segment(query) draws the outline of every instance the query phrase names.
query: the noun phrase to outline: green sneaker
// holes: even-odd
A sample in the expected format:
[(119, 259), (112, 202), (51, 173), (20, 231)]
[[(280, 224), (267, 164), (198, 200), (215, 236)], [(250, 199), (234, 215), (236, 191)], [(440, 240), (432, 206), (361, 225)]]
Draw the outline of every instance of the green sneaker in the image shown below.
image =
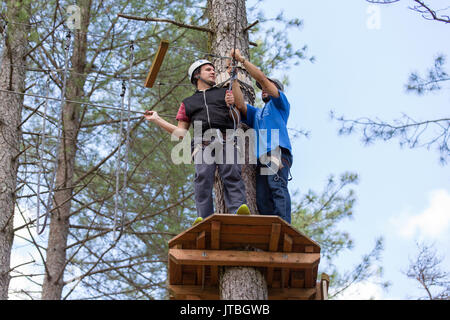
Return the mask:
[(194, 226), (203, 221), (203, 218), (201, 217), (197, 217), (193, 224), (191, 225)]
[(245, 204), (243, 204), (237, 209), (236, 214), (239, 215), (250, 215), (250, 211), (247, 205)]

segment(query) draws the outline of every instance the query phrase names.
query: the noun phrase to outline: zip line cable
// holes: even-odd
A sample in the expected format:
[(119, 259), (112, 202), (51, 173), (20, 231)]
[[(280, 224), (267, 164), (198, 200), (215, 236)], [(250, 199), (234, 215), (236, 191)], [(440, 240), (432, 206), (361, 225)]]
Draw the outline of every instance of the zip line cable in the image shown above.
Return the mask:
[[(97, 108), (101, 108), (109, 110), (120, 111), (122, 110), (120, 108), (112, 107), (113, 106), (100, 105), (87, 102), (78, 101), (70, 100), (66, 99), (65, 101), (68, 103), (75, 103), (77, 104), (91, 106)], [(61, 101), (60, 98), (55, 98), (47, 96), (39, 95), (35, 94), (25, 93), (14, 91), (2, 89), (0, 89), (0, 92), (2, 92), (21, 95), (33, 97), (38, 98), (47, 99), (57, 101)], [(144, 115), (146, 111), (130, 110), (131, 113), (139, 114)], [(174, 114), (160, 114), (160, 115), (168, 117), (174, 118), (177, 116)]]

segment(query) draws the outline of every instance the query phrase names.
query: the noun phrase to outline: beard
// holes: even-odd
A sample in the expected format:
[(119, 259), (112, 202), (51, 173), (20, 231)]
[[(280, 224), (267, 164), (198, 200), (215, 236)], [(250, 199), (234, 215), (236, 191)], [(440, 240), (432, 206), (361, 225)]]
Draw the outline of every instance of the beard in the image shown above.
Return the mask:
[(268, 103), (270, 100), (270, 96), (265, 96), (267, 97), (263, 97), (262, 100), (264, 103)]
[(216, 85), (216, 84), (215, 80), (204, 79), (200, 77), (198, 78), (201, 82), (202, 81), (208, 85), (212, 87)]

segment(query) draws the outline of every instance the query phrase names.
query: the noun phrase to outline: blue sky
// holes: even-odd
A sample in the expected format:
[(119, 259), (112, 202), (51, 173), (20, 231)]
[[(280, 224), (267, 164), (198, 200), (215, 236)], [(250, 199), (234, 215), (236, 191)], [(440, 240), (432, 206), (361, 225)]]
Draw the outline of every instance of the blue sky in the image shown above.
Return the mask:
[[(288, 37), (297, 50), (307, 44), (311, 55), (316, 57), (316, 63), (305, 62), (288, 70), (278, 71), (275, 75), (279, 77), (287, 72), (290, 82), (286, 92), (291, 104), (289, 127), (311, 131), (310, 139), (302, 137), (293, 142), (294, 161), (290, 189), (305, 192), (309, 189), (321, 191), (330, 174), (338, 175), (346, 171), (357, 172), (361, 182), (353, 187), (357, 196), (353, 219), (340, 224), (340, 228), (349, 232), (355, 241), (355, 250), (345, 252), (335, 261), (342, 271), (347, 270), (374, 247), (376, 237), (383, 236), (385, 241), (383, 256), (384, 279), (393, 283), (387, 293), (368, 283), (358, 286), (359, 293), (349, 292), (346, 297), (355, 298), (402, 299), (425, 295), (401, 272), (409, 266), (408, 258), (416, 254), (415, 241), (421, 239), (435, 243), (439, 252), (446, 256), (444, 267), (450, 270), (450, 252), (448, 248), (450, 237), (450, 167), (439, 165), (439, 154), (433, 150), (400, 148), (397, 140), (364, 146), (360, 135), (338, 136), (339, 124), (329, 118), (330, 109), (351, 119), (366, 116), (390, 121), (401, 117), (402, 113), (406, 113), (416, 120), (434, 119), (447, 114), (450, 100), (449, 84), (438, 93), (419, 96), (404, 91), (409, 74), (414, 71), (424, 74), (432, 65), (437, 54), (449, 54), (448, 27), (442, 23), (426, 20), (408, 8), (412, 1), (402, 1), (398, 4), (378, 6), (380, 20), (378, 29), (369, 28), (367, 24), (372, 14), (366, 1), (309, 1), (267, 0), (260, 7), (269, 17), (283, 10), (287, 18), (303, 18), (304, 26), (301, 31), (292, 31)], [(428, 1), (435, 8), (448, 8), (448, 1)]]

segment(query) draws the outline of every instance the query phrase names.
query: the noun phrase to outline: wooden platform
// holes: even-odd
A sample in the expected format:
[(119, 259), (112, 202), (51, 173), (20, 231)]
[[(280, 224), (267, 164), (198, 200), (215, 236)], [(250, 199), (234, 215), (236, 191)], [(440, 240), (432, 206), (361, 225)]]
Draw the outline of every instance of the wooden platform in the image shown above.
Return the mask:
[(269, 292), (269, 299), (325, 299), (327, 294), (323, 290), (329, 288), (326, 279), (316, 283), (320, 254), (320, 248), (318, 244), (294, 228), (277, 216), (266, 216), (258, 215), (242, 216), (226, 214), (214, 214), (195, 226), (190, 228), (169, 241), (169, 289), (174, 299), (219, 299), (218, 278), (218, 271), (220, 266), (246, 266), (259, 268), (266, 278)]

